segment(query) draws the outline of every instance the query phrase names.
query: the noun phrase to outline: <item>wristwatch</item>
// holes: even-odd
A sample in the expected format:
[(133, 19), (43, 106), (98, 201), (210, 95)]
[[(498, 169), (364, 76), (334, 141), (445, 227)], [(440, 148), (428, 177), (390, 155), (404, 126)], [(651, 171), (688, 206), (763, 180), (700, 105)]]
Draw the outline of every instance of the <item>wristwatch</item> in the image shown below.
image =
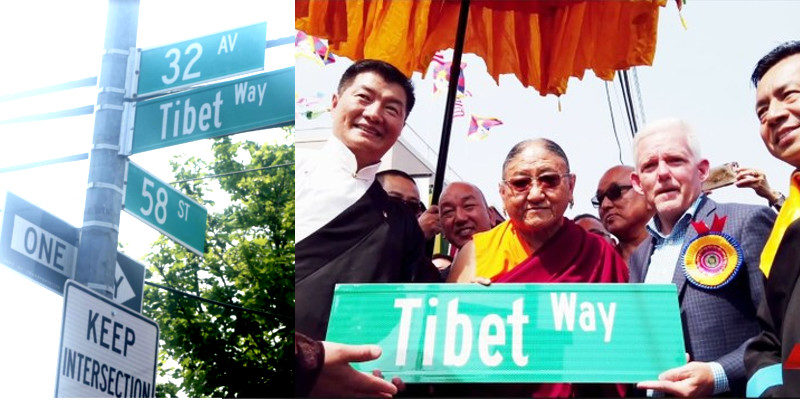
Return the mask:
[(784, 195), (780, 192), (776, 191), (777, 194), (778, 192), (778, 196), (774, 201), (770, 201), (769, 205), (774, 208), (778, 211), (780, 211), (782, 206), (784, 203), (786, 199)]

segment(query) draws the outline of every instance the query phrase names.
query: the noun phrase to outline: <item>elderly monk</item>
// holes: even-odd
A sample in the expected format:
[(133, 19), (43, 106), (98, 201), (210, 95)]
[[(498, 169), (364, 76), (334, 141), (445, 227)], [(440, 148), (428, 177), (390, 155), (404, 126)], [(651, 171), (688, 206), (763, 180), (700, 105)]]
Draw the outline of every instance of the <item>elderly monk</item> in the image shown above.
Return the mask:
[[(504, 161), (499, 191), (510, 219), (488, 231), (474, 234), (472, 241), (466, 243), (456, 257), (448, 282), (470, 282), (480, 278), (497, 282), (530, 283), (627, 282), (628, 274), (625, 262), (610, 244), (597, 235), (591, 234), (563, 216), (573, 197), (575, 178), (570, 172), (568, 159), (559, 145), (547, 139), (535, 139), (521, 142), (514, 146)], [(554, 384), (495, 385), (487, 388), (485, 395), (505, 397), (523, 395), (537, 397), (572, 397), (581, 396), (600, 397), (625, 395), (625, 387), (621, 385), (603, 385), (558, 383)]]

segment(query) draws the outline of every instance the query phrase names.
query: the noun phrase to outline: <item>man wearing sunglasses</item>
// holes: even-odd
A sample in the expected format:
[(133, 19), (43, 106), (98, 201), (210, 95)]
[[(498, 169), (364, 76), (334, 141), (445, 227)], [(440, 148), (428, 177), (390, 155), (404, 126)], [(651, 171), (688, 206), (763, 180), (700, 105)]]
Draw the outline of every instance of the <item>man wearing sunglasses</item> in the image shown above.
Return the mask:
[(441, 228), (439, 218), (438, 206), (432, 205), (430, 209), (426, 209), (425, 205), (420, 200), (420, 193), (417, 185), (413, 178), (408, 174), (400, 170), (391, 169), (382, 171), (376, 174), (375, 178), (381, 185), (391, 200), (395, 201), (404, 205), (416, 217), (426, 239), (430, 240), (437, 234), (441, 232)]
[(606, 171), (599, 181), (595, 197), (591, 200), (594, 207), (598, 209), (598, 213), (603, 226), (618, 239), (617, 249), (623, 258), (627, 261), (633, 252), (648, 235), (645, 226), (655, 213), (653, 206), (648, 204), (644, 195), (632, 190), (631, 175), (634, 170), (633, 166), (617, 165)]
[(713, 395), (743, 397), (745, 393), (744, 352), (746, 345), (760, 332), (755, 310), (763, 297), (763, 278), (759, 269), (759, 258), (775, 219), (775, 213), (765, 206), (715, 202), (703, 195), (702, 182), (708, 178), (709, 161), (701, 157), (699, 143), (688, 124), (675, 118), (653, 122), (640, 131), (634, 138), (634, 158), (637, 168), (631, 176), (631, 185), (655, 207), (656, 214), (647, 226), (649, 236), (634, 252), (629, 261), (631, 283), (675, 284), (677, 290), (688, 363), (661, 373), (657, 381), (639, 382), (637, 388), (660, 391), (677, 397), (709, 397)]

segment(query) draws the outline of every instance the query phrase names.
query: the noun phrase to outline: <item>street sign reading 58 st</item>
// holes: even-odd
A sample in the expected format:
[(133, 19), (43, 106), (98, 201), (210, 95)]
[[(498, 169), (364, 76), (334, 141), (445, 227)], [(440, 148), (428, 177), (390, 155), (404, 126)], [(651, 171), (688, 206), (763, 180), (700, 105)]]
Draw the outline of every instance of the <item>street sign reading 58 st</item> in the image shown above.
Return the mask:
[(266, 22), (236, 29), (142, 51), (139, 70), (138, 91), (139, 95), (200, 83), (233, 74), (259, 70), (263, 69), (266, 43)]
[(126, 177), (125, 193), (123, 208), (130, 214), (146, 223), (198, 255), (202, 256), (204, 250), (207, 212), (204, 207), (166, 183), (154, 177), (132, 162), (128, 162)]

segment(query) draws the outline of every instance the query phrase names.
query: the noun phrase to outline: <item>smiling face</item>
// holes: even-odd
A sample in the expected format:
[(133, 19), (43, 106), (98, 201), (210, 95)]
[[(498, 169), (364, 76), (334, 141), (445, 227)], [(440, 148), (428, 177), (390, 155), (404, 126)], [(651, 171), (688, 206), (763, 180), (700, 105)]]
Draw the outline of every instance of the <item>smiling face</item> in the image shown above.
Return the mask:
[(333, 96), (332, 104), (333, 132), (355, 155), (359, 169), (377, 162), (396, 142), (404, 125), (406, 116), (406, 96), (403, 88), (398, 84), (386, 82), (379, 74), (372, 72), (365, 72), (356, 76), (351, 84)]
[(474, 233), (489, 230), (492, 226), (484, 198), (478, 188), (470, 184), (462, 182), (454, 182), (447, 186), (440, 196), (439, 209), (443, 233), (448, 241), (460, 249), (465, 243), (471, 239)]
[(772, 155), (796, 167), (800, 167), (800, 54), (795, 54), (784, 59), (777, 63), (763, 75), (757, 86), (756, 93), (756, 112), (760, 122), (760, 134), (767, 148)]
[[(529, 145), (512, 159), (508, 163), (503, 175), (505, 182), (500, 184), (500, 193), (511, 222), (522, 233), (540, 241), (545, 240), (554, 234), (561, 225), (564, 213), (572, 197), (575, 180), (574, 175), (569, 174), (566, 162), (561, 157), (546, 149), (540, 142)], [(533, 178), (532, 184), (528, 190), (520, 191), (507, 182), (526, 178)], [(542, 181), (553, 183), (554, 180), (541, 178), (559, 176), (558, 183), (551, 186)]]
[[(604, 227), (622, 241), (624, 241), (636, 236), (654, 214), (653, 209), (648, 203), (644, 195), (632, 190), (631, 175), (634, 169), (628, 166), (617, 166), (608, 170), (601, 178), (598, 184), (597, 193), (603, 195), (603, 199), (599, 206), (599, 215)], [(614, 187), (622, 188), (620, 197), (612, 200), (610, 194)]]
[(709, 165), (706, 159), (697, 160), (690, 148), (686, 135), (679, 129), (681, 125), (669, 125), (652, 134), (643, 137), (637, 142), (636, 155), (636, 171), (631, 177), (634, 188), (637, 192), (644, 194), (648, 202), (654, 205), (663, 227), (670, 231), (679, 217), (688, 209), (701, 193), (701, 185), (708, 175)]

